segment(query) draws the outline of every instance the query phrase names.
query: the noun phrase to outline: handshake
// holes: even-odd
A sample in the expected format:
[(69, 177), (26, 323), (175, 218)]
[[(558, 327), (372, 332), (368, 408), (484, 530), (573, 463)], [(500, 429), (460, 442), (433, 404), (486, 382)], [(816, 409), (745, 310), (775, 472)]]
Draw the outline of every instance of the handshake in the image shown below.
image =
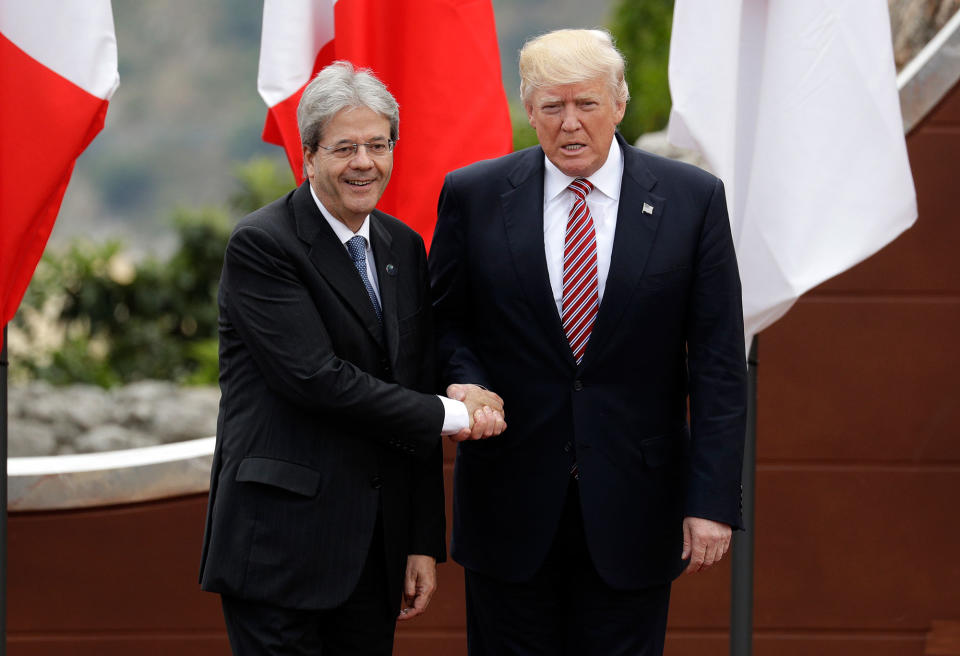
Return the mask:
[(490, 391), (473, 384), (452, 384), (447, 387), (446, 394), (449, 398), (461, 401), (466, 405), (471, 424), (459, 432), (448, 437), (454, 442), (482, 439), (501, 434), (507, 428), (502, 398)]

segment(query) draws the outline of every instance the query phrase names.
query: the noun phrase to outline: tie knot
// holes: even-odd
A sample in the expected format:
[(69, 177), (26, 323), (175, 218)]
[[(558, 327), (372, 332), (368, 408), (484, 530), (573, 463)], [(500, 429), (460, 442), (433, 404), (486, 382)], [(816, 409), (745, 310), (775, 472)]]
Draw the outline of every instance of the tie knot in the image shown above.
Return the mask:
[(361, 261), (365, 261), (366, 240), (363, 236), (357, 235), (348, 240), (347, 245), (349, 251), (352, 259), (356, 262)]
[(593, 184), (585, 178), (577, 178), (569, 184), (568, 188), (579, 198), (584, 200), (593, 188)]

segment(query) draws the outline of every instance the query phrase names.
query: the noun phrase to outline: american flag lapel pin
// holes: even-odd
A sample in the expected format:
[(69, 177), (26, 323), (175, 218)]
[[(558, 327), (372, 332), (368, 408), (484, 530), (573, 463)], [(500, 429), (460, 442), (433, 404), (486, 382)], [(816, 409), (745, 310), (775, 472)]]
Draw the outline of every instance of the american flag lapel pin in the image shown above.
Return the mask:
[(653, 206), (645, 202), (644, 201), (642, 208), (642, 213), (645, 214), (653, 214), (654, 208)]

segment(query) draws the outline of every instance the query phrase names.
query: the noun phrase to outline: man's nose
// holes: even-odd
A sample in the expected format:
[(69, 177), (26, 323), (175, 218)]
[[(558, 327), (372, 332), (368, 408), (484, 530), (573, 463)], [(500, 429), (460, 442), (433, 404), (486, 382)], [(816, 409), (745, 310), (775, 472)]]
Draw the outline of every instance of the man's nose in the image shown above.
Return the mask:
[(350, 160), (350, 167), (355, 168), (363, 169), (373, 167), (373, 162), (368, 153), (365, 144), (358, 144), (357, 151)]
[(563, 115), (562, 120), (562, 124), (561, 126), (564, 131), (575, 131), (579, 129), (581, 125), (578, 114), (576, 110), (566, 110)]

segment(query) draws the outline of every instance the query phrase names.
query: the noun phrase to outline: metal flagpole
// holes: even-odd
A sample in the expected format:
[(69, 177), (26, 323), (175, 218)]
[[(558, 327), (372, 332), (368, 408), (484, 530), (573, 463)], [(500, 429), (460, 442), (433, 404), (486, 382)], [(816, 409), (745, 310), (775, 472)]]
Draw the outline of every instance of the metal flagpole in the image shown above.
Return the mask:
[(730, 656), (751, 656), (752, 648), (754, 541), (754, 502), (756, 463), (756, 443), (758, 336), (753, 336), (748, 360), (748, 395), (747, 422), (742, 479), (743, 531), (734, 532), (732, 548)]
[(8, 372), (7, 327), (4, 323), (2, 351), (0, 349), (0, 453), (2, 453), (2, 464), (0, 476), (0, 656), (6, 656), (7, 631), (7, 478), (8, 432), (7, 376)]

